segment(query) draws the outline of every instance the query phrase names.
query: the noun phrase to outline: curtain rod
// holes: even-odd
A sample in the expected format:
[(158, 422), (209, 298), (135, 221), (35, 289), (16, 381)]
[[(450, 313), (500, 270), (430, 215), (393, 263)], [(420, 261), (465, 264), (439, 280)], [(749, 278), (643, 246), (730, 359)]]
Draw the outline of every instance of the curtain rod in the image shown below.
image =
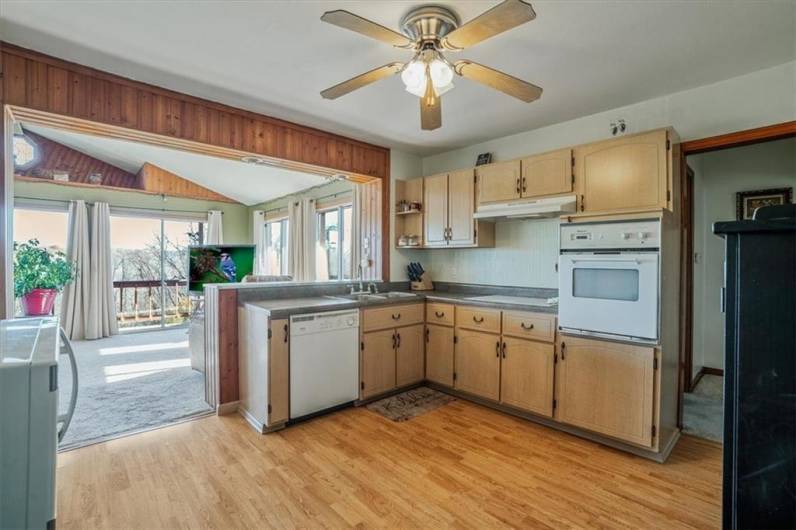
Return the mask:
[[(318, 202), (324, 199), (333, 198), (343, 195), (350, 194), (352, 193), (351, 189), (346, 191), (342, 191), (311, 199), (312, 200)], [(281, 206), (283, 207), (274, 208), (266, 210), (262, 210), (263, 214), (281, 211), (289, 208), (286, 206)], [(273, 200), (279, 200), (280, 198)]]
[[(147, 211), (157, 211), (179, 213), (207, 214), (209, 210), (202, 210), (198, 211), (194, 210), (184, 210), (160, 208), (155, 207), (147, 208), (143, 207), (127, 206), (114, 205), (109, 203), (109, 206), (114, 208)], [(37, 201), (45, 201), (68, 205), (71, 200), (67, 200), (33, 197), (15, 195), (14, 198)], [(86, 204), (94, 204), (101, 201), (96, 201), (94, 202), (89, 202)], [(220, 211), (222, 215), (226, 212)]]

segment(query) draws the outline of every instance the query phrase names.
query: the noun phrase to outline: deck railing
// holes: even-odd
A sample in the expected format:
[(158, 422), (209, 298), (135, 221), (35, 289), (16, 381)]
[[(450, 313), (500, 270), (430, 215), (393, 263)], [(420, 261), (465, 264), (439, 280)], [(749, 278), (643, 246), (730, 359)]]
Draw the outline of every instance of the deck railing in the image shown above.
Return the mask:
[[(118, 280), (113, 282), (115, 299), (117, 306), (117, 319), (121, 327), (133, 327), (153, 325), (160, 325), (162, 315), (168, 323), (177, 323), (187, 319), (190, 315), (191, 304), (186, 288), (187, 280), (170, 279), (162, 282), (158, 280)], [(164, 295), (164, 303), (162, 303), (160, 292), (161, 287), (165, 288)]]

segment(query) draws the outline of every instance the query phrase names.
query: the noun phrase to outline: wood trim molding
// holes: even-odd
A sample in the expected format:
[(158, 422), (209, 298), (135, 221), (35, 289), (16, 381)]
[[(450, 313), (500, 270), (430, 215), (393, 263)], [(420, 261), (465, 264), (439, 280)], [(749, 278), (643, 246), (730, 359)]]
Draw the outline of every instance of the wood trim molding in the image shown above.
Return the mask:
[(683, 142), (682, 147), (684, 154), (688, 155), (736, 147), (760, 142), (780, 139), (793, 136), (796, 136), (796, 120), (783, 123), (735, 132), (701, 139)]
[(690, 382), (686, 390), (689, 393), (694, 391), (698, 384), (701, 380), (703, 376), (708, 375), (714, 375), (718, 376), (723, 377), (724, 373), (723, 369), (719, 369), (707, 367), (701, 367), (700, 369)]

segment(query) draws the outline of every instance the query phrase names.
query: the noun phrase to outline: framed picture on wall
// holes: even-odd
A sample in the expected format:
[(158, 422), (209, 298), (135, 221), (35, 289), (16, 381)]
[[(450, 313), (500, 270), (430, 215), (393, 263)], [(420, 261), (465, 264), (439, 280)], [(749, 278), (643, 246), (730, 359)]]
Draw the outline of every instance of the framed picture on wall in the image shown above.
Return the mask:
[(756, 209), (762, 207), (767, 206), (788, 204), (792, 202), (792, 188), (774, 188), (770, 189), (736, 192), (736, 210), (737, 220), (743, 220), (752, 219)]

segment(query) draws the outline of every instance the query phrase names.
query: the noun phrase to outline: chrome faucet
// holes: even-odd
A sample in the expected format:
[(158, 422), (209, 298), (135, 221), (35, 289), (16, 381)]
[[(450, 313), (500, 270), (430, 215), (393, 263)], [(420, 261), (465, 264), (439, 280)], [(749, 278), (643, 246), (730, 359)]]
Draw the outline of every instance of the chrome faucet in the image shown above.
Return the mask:
[(374, 294), (378, 294), (378, 288), (376, 284), (376, 283), (372, 281), (368, 283), (367, 289), (368, 293)]
[(363, 268), (361, 264), (358, 264), (357, 268), (358, 272), (358, 285), (359, 291), (360, 293), (364, 292), (364, 288), (362, 278), (363, 280)]

